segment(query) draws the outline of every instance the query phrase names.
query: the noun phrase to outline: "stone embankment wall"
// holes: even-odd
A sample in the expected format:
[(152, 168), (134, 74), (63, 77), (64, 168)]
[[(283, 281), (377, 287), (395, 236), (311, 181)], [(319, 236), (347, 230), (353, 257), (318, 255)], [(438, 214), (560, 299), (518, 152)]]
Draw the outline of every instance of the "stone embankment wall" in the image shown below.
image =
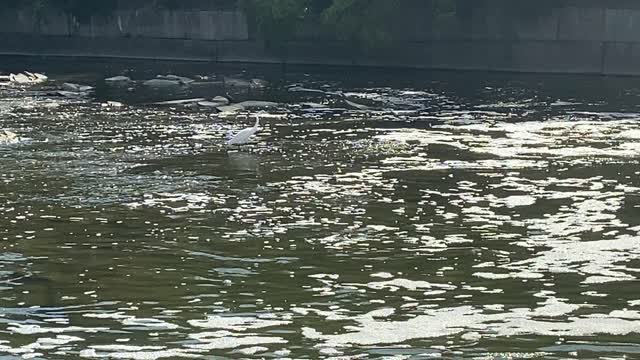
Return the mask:
[(629, 0), (556, 0), (551, 7), (540, 7), (534, 11), (501, 5), (507, 0), (476, 0), (476, 6), (465, 14), (454, 16), (434, 16), (430, 9), (429, 0), (407, 0), (407, 16), (402, 19), (388, 19), (398, 23), (394, 43), (383, 49), (364, 52), (348, 43), (307, 32), (287, 44), (284, 51), (269, 51), (242, 10), (229, 5), (229, 1), (192, 0), (178, 9), (163, 9), (137, 6), (133, 0), (107, 16), (95, 16), (86, 23), (80, 23), (73, 16), (54, 10), (43, 11), (4, 9), (0, 15), (0, 54), (112, 57), (237, 62), (406, 67), (417, 68), (530, 72), (640, 75), (640, 2)]

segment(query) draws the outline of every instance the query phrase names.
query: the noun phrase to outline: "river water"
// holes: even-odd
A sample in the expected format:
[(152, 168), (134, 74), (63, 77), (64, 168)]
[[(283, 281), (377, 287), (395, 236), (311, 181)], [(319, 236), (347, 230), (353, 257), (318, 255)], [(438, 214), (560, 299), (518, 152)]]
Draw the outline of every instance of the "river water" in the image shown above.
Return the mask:
[[(42, 86), (0, 88), (0, 128), (17, 132), (21, 141), (0, 147), (0, 359), (110, 358), (114, 359), (235, 358), (419, 359), (434, 358), (616, 358), (640, 356), (640, 195), (640, 82), (636, 79), (592, 77), (303, 68), (225, 67), (203, 64), (44, 61), (4, 59), (1, 71), (45, 71), (51, 80)], [(263, 111), (262, 128), (252, 143), (239, 149), (226, 149), (224, 135), (251, 125), (256, 110), (217, 114), (210, 109), (150, 105), (152, 101), (227, 94), (237, 100), (273, 100), (281, 105)], [(161, 73), (209, 77), (175, 91), (107, 87), (103, 77), (124, 74), (141, 81)], [(98, 86), (88, 98), (66, 99), (50, 95), (67, 81)], [(223, 76), (270, 81), (267, 89), (222, 86), (214, 80)], [(291, 85), (325, 92), (290, 91)], [(106, 106), (108, 100), (123, 102), (122, 107)]]

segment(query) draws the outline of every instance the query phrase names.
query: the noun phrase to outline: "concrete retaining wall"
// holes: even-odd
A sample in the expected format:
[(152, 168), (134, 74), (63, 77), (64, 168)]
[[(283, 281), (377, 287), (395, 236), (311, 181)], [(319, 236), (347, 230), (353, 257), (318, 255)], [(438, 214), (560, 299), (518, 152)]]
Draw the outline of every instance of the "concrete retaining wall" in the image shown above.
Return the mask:
[(407, 16), (401, 20), (396, 35), (398, 40), (386, 48), (367, 52), (360, 51), (350, 44), (305, 32), (279, 52), (269, 51), (253, 32), (245, 14), (239, 9), (211, 6), (217, 2), (208, 1), (181, 9), (163, 9), (126, 6), (107, 16), (91, 18), (87, 24), (81, 24), (70, 15), (51, 9), (38, 13), (26, 10), (4, 10), (0, 16), (0, 54), (115, 57), (194, 60), (206, 61), (349, 65), (529, 72), (612, 74), (621, 75), (640, 75), (640, 4), (630, 0), (556, 0), (554, 5), (534, 14), (503, 5), (506, 0), (476, 0), (478, 5), (470, 13), (463, 16), (442, 16), (435, 18), (429, 11), (428, 0), (407, 0)]

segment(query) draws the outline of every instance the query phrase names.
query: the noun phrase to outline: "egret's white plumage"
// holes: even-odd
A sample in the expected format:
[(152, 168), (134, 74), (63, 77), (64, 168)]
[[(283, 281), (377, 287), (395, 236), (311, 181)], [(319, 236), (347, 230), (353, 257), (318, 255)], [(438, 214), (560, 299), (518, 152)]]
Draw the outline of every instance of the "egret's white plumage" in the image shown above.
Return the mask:
[(254, 135), (259, 129), (259, 116), (256, 116), (256, 121), (254, 127), (246, 128), (240, 131), (227, 142), (227, 145), (239, 145), (247, 143), (250, 137)]

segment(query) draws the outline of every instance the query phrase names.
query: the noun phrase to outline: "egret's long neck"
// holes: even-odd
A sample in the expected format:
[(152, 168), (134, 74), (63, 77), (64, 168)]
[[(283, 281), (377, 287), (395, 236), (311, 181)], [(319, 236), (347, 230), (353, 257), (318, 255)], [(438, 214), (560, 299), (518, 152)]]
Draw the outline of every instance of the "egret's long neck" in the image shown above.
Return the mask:
[(256, 116), (256, 121), (254, 127), (254, 128), (258, 128), (259, 127), (259, 123), (260, 117), (258, 116)]

